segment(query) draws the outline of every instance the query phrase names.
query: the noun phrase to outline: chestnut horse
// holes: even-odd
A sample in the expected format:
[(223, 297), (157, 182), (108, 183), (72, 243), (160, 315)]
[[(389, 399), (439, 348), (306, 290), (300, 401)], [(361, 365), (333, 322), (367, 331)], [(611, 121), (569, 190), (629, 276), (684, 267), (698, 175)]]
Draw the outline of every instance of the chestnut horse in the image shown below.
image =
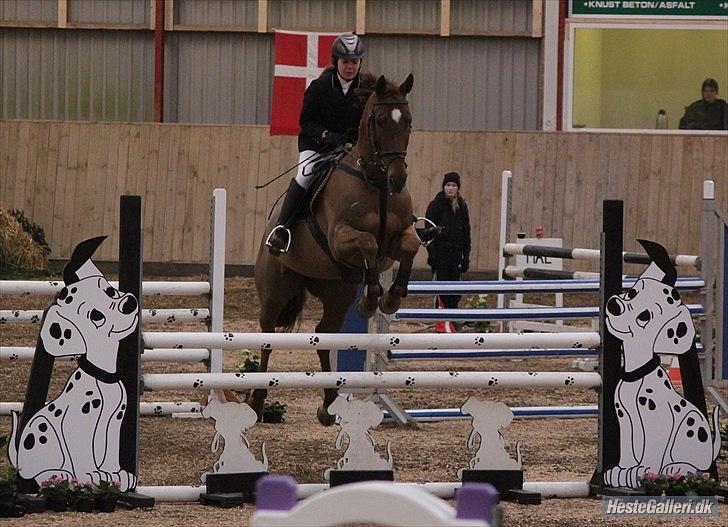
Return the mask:
[[(288, 253), (272, 256), (262, 240), (255, 265), (255, 280), (261, 306), (259, 321), (262, 332), (274, 332), (276, 327), (290, 332), (302, 310), (307, 292), (323, 303), (323, 316), (315, 328), (318, 333), (339, 333), (348, 309), (357, 296), (357, 281), (366, 285), (364, 294), (357, 304), (359, 315), (368, 318), (374, 314), (378, 306), (385, 313), (395, 313), (405, 296), (414, 258), (421, 243), (414, 228), (411, 198), (406, 186), (407, 168), (405, 160), (411, 126), (411, 116), (406, 97), (414, 84), (411, 73), (399, 87), (381, 76), (364, 75), (358, 94), (367, 98), (359, 128), (358, 143), (338, 163), (312, 203), (311, 214), (319, 228), (317, 237), (312, 233), (315, 229), (302, 220), (291, 226), (292, 241)], [(326, 410), (338, 395), (336, 389), (327, 389), (316, 416), (326, 427), (335, 421)], [(379, 283), (379, 274), (391, 266), (399, 260), (399, 270), (392, 286), (385, 292)], [(267, 390), (254, 390), (247, 402), (261, 416)], [(322, 371), (330, 371), (329, 350), (318, 350)], [(270, 350), (261, 350), (260, 371), (267, 371)], [(268, 233), (274, 224), (270, 221), (265, 229)]]

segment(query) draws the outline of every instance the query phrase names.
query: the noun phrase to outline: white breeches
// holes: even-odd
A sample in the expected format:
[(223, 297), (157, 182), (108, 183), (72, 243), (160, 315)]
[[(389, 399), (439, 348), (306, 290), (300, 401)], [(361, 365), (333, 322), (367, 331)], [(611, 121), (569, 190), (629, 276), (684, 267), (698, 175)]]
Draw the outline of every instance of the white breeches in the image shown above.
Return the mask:
[(302, 187), (306, 189), (310, 187), (313, 178), (310, 177), (312, 173), (315, 162), (319, 160), (322, 156), (314, 150), (306, 150), (299, 153), (299, 164), (297, 168), (297, 172), (295, 178), (296, 182)]

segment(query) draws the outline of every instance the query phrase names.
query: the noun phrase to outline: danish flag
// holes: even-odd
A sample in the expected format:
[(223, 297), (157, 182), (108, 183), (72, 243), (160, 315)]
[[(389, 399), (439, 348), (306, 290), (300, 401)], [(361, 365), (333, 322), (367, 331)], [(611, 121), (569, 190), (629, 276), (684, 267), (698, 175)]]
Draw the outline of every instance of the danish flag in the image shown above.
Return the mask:
[(275, 30), (275, 61), (270, 130), (270, 135), (297, 135), (299, 131), (299, 119), (305, 90), (311, 82), (319, 76), (325, 67), (331, 63), (331, 47), (339, 33), (296, 32)]

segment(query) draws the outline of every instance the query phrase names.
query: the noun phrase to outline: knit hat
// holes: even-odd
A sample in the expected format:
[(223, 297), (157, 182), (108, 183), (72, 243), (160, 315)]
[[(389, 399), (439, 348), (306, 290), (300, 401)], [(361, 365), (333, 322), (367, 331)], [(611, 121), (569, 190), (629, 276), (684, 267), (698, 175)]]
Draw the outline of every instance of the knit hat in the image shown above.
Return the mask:
[(444, 175), (442, 185), (443, 189), (446, 184), (453, 182), (460, 188), (461, 185), (460, 176), (457, 172), (449, 172)]

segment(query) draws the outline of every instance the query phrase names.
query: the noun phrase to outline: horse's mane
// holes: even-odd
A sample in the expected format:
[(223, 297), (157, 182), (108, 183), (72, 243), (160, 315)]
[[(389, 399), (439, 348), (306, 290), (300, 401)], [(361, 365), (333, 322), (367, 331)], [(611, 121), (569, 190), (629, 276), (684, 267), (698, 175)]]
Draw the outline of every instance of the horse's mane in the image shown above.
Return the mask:
[[(374, 91), (379, 77), (370, 72), (368, 72), (361, 75), (359, 86), (355, 91), (355, 93), (360, 99), (364, 105)], [(399, 89), (396, 84), (386, 79), (385, 92), (383, 96), (385, 98), (390, 95), (395, 96), (399, 94)]]

